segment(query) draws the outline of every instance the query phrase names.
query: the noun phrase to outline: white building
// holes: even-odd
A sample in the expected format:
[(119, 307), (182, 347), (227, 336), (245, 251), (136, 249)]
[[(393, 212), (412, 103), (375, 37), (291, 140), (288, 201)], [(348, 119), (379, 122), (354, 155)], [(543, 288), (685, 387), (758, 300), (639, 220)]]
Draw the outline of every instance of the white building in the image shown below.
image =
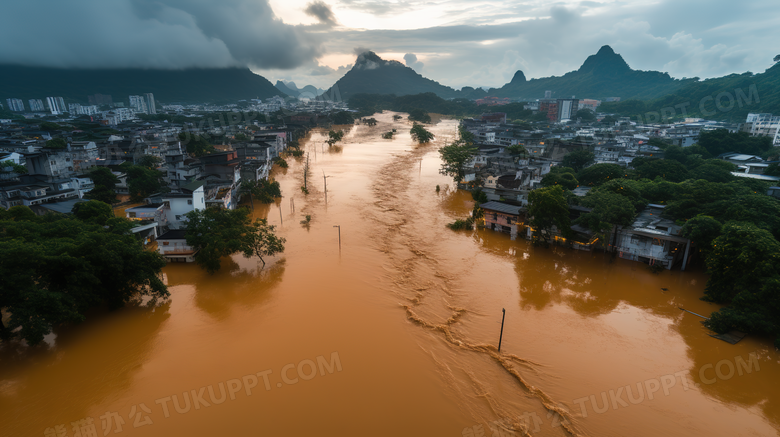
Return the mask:
[(149, 115), (150, 114), (156, 114), (155, 100), (154, 99), (153, 93), (148, 93), (144, 94)]
[(150, 200), (155, 203), (160, 203), (164, 205), (165, 220), (166, 220), (170, 229), (181, 229), (185, 227), (187, 218), (184, 216), (189, 212), (195, 210), (201, 210), (206, 208), (204, 185), (206, 181), (196, 181), (183, 186), (176, 192), (157, 194), (150, 197)]
[(130, 108), (137, 113), (145, 113), (145, 114), (149, 113), (147, 104), (144, 96), (134, 96), (129, 96)]
[(31, 99), (27, 102), (29, 102), (30, 110), (33, 112), (41, 112), (45, 111), (45, 107), (42, 100), (40, 99)]
[(773, 114), (765, 113), (758, 114), (756, 113), (750, 113), (747, 117), (746, 122), (742, 127), (742, 132), (747, 132), (752, 136), (767, 136), (773, 138), (773, 144), (777, 145), (780, 144), (780, 116), (774, 116)]
[(67, 111), (64, 101), (62, 97), (46, 97), (46, 103), (47, 107), (51, 114), (56, 115), (62, 114)]
[(10, 98), (6, 100), (6, 101), (8, 105), (8, 109), (11, 111), (16, 112), (22, 112), (25, 110), (24, 105), (22, 100), (14, 98)]

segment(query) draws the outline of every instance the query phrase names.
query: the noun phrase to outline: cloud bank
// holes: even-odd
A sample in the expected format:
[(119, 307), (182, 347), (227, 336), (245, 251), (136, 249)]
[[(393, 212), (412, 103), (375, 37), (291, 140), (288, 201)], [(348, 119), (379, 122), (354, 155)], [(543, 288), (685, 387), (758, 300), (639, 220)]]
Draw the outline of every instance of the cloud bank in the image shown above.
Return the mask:
[(296, 68), (323, 54), (322, 43), (307, 32), (305, 27), (287, 25), (276, 16), (266, 0), (222, 0), (218, 2), (206, 0), (84, 0), (68, 2), (53, 0), (28, 0), (21, 2), (6, 2), (0, 15), (0, 63), (42, 66), (84, 68), (119, 68), (128, 67), (173, 69), (197, 67), (253, 66), (257, 68)]

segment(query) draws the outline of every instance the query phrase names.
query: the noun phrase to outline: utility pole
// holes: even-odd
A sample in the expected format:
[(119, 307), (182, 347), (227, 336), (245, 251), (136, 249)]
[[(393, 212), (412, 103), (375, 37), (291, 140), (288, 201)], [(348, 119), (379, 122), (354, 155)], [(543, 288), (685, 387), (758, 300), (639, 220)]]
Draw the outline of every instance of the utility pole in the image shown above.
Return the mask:
[(498, 347), (498, 352), (500, 352), (501, 348), (501, 344), (502, 340), (504, 323), (505, 315), (505, 309), (502, 308), (502, 321), (501, 326), (500, 337)]
[(339, 251), (341, 251), (341, 244), (340, 229), (340, 225), (335, 225), (332, 227), (337, 227), (338, 229), (338, 235), (339, 247)]
[(304, 187), (307, 191), (308, 190), (307, 185), (307, 177), (309, 166), (309, 155), (307, 152), (306, 159), (306, 163), (304, 169)]
[(323, 169), (324, 188), (326, 199), (327, 202), (327, 178), (332, 176), (326, 176)]

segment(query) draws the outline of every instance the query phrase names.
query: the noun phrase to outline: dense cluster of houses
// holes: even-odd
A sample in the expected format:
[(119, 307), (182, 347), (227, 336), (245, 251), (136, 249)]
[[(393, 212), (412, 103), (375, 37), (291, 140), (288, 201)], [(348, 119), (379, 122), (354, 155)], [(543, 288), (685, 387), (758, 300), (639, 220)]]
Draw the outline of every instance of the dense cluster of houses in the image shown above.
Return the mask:
[[(75, 204), (85, 201), (85, 197), (95, 186), (89, 172), (96, 167), (107, 167), (120, 180), (115, 189), (121, 201), (128, 200), (128, 180), (120, 165), (126, 162), (137, 164), (143, 156), (153, 156), (159, 158), (158, 170), (164, 174), (164, 181), (168, 189), (149, 196), (144, 205), (129, 208), (125, 210), (126, 217), (139, 223), (132, 229), (146, 244), (167, 233), (183, 229), (186, 220), (185, 213), (212, 205), (232, 210), (237, 207), (241, 194), (239, 188), (242, 180), (254, 181), (267, 178), (274, 160), (283, 151), (294, 134), (297, 126), (254, 124), (251, 131), (246, 125), (231, 126), (236, 130), (243, 132), (248, 138), (223, 146), (215, 146), (217, 151), (196, 158), (187, 153), (187, 141), (180, 139), (179, 134), (188, 127), (159, 122), (134, 122), (121, 123), (117, 128), (118, 132), (96, 141), (73, 141), (74, 132), (64, 131), (51, 133), (39, 130), (35, 125), (7, 123), (0, 126), (0, 161), (7, 161), (24, 168), (26, 172), (14, 170), (14, 166), (5, 166), (0, 173), (0, 206), (7, 208), (19, 205), (27, 206), (40, 216), (49, 212), (70, 214)], [(65, 139), (65, 148), (51, 146), (52, 135)]]
[[(569, 153), (580, 150), (590, 150), (595, 156), (595, 163), (609, 163), (628, 167), (636, 157), (663, 157), (663, 150), (650, 144), (651, 137), (683, 147), (693, 146), (702, 130), (725, 128), (733, 132), (746, 130), (745, 124), (731, 125), (696, 119), (668, 125), (639, 125), (627, 119), (620, 119), (609, 128), (577, 127), (562, 129), (558, 124), (545, 129), (528, 130), (521, 126), (507, 123), (502, 113), (490, 113), (478, 118), (461, 120), (461, 127), (473, 134), (478, 153), (465, 167), (465, 178), (461, 188), (479, 187), (487, 196), (489, 202), (480, 204), (485, 213), (484, 224), (489, 229), (510, 234), (511, 238), (532, 238), (532, 229), (525, 225), (529, 193), (540, 186), (543, 177)], [(668, 269), (675, 267), (685, 268), (691, 253), (689, 240), (680, 236), (680, 226), (661, 216), (664, 205), (651, 205), (639, 213), (633, 225), (618, 229), (606, 244), (622, 258), (658, 265)], [(759, 156), (734, 153), (727, 153), (717, 157), (733, 163), (737, 166), (734, 176), (755, 178), (776, 183), (780, 178), (762, 174), (769, 164)], [(592, 250), (595, 246), (604, 244), (589, 230), (574, 225), (575, 240), (567, 242), (575, 249)], [(589, 209), (574, 205), (569, 208), (573, 220)], [(747, 122), (765, 123), (772, 118), (751, 114)], [(510, 152), (513, 145), (522, 145), (526, 152), (519, 156)], [(579, 187), (573, 191), (576, 196), (585, 196), (589, 188)], [(777, 131), (764, 130), (753, 134), (775, 136)], [(780, 197), (780, 188), (770, 189), (769, 195)], [(552, 237), (560, 241), (565, 239), (559, 234)]]

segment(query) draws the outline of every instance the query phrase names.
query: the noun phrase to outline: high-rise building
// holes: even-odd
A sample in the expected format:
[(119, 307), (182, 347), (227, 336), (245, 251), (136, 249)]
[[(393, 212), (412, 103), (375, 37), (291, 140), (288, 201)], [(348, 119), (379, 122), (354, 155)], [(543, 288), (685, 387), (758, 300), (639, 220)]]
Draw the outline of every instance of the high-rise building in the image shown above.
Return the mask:
[(134, 111), (138, 113), (148, 113), (148, 108), (144, 96), (133, 96), (129, 96), (130, 108)]
[(68, 105), (70, 115), (73, 116), (82, 114), (82, 107), (80, 104), (76, 103), (72, 103)]
[(41, 112), (45, 111), (45, 107), (41, 99), (30, 99), (29, 102), (30, 110), (33, 112)]
[(145, 94), (146, 100), (146, 102), (149, 114), (156, 114), (155, 100), (154, 99), (153, 93), (147, 93)]
[(11, 111), (18, 112), (22, 112), (25, 110), (24, 105), (22, 100), (14, 98), (10, 98), (6, 100), (6, 101), (8, 105), (8, 109)]
[(578, 107), (579, 103), (579, 99), (558, 99), (558, 121), (569, 120), (573, 118), (576, 114)]
[(62, 97), (46, 97), (46, 104), (49, 111), (54, 115), (58, 115), (68, 111), (67, 110), (64, 101)]

